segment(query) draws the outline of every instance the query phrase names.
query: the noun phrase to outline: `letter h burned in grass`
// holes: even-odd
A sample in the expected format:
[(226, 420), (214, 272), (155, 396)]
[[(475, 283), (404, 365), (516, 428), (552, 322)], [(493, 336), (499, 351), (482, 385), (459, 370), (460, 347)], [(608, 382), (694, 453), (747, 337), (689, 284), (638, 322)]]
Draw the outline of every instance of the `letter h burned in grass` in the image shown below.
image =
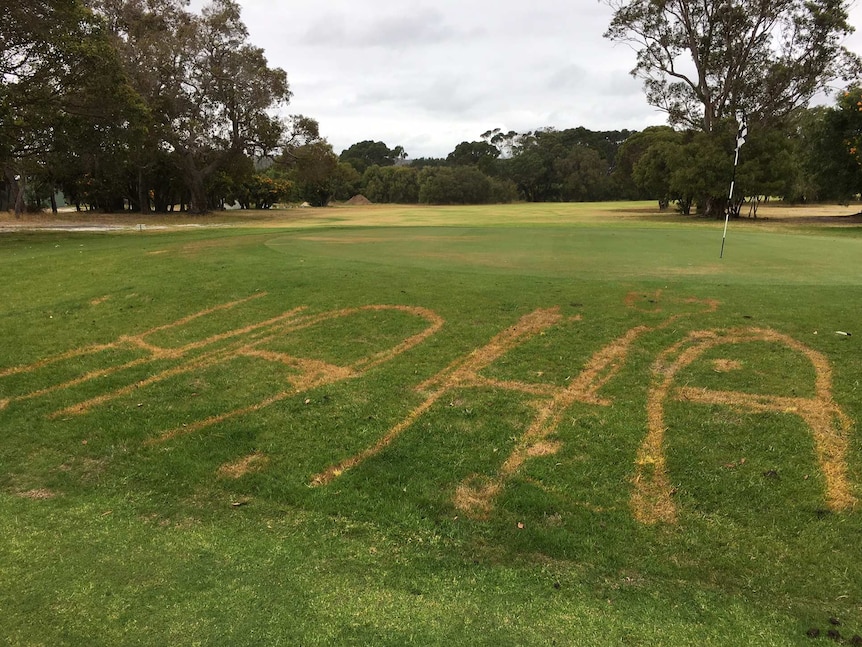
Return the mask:
[(631, 345), (640, 335), (652, 329), (646, 326), (636, 327), (594, 355), (582, 372), (566, 388), (554, 385), (497, 380), (482, 376), (480, 372), (514, 348), (562, 321), (558, 308), (537, 310), (524, 316), (513, 326), (494, 337), (487, 345), (452, 363), (437, 375), (416, 388), (428, 396), (403, 420), (388, 431), (375, 445), (331, 467), (314, 477), (312, 485), (324, 485), (384, 449), (444, 395), (456, 389), (482, 387), (502, 389), (538, 396), (537, 415), (494, 477), (474, 475), (458, 485), (454, 503), (465, 513), (479, 519), (486, 518), (492, 509), (494, 499), (502, 489), (506, 480), (516, 473), (529, 457), (556, 452), (557, 446), (546, 441), (554, 434), (567, 409), (576, 402), (607, 406), (612, 403), (597, 393), (622, 367)]
[[(180, 362), (172, 367), (154, 372), (144, 379), (79, 402), (55, 412), (52, 418), (85, 414), (95, 407), (176, 376), (196, 372), (242, 357), (284, 364), (294, 372), (285, 379), (290, 387), (249, 406), (239, 408), (169, 430), (150, 440), (146, 444), (160, 443), (182, 434), (192, 433), (231, 418), (251, 413), (307, 390), (360, 375), (417, 345), (439, 330), (444, 321), (435, 313), (422, 307), (375, 305), (330, 311), (318, 314), (304, 314), (302, 307), (290, 310), (270, 319), (220, 333), (176, 347), (161, 346), (149, 339), (157, 333), (181, 327), (203, 317), (232, 308), (264, 295), (260, 295), (220, 305), (135, 335), (123, 336), (114, 342), (76, 349), (29, 365), (0, 370), (0, 379), (31, 373), (43, 368), (69, 360), (112, 350), (133, 350), (144, 353), (143, 357), (91, 371), (37, 390), (0, 399), (0, 408), (69, 388), (128, 369), (149, 364), (158, 360), (172, 360)], [(314, 359), (299, 357), (267, 348), (268, 344), (291, 333), (325, 322), (363, 312), (401, 312), (425, 321), (425, 327), (417, 333), (388, 348), (342, 366)]]

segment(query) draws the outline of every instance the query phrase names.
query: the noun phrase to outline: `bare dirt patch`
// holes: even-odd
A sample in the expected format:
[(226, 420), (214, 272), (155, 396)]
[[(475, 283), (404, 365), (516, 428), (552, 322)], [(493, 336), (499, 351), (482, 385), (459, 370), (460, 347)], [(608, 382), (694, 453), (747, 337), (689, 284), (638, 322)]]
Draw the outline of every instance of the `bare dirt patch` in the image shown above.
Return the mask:
[(38, 488), (17, 493), (18, 497), (34, 500), (45, 500), (55, 498), (58, 494), (51, 490), (44, 488)]
[(737, 360), (721, 359), (714, 359), (712, 363), (714, 371), (721, 373), (726, 373), (740, 370), (743, 366), (742, 362)]
[(260, 452), (256, 452), (235, 462), (224, 464), (218, 468), (217, 473), (220, 478), (238, 479), (247, 474), (261, 471), (266, 468), (270, 459)]
[(477, 475), (465, 479), (457, 488), (453, 500), (455, 507), (464, 512), (474, 519), (483, 520), (488, 518), (493, 509), (493, 501), (501, 491), (500, 481)]
[(744, 207), (739, 221), (771, 220), (777, 222), (792, 222), (831, 225), (855, 225), (862, 224), (862, 212), (858, 203), (851, 205), (788, 205), (768, 203), (759, 207), (757, 218), (746, 218), (747, 211)]

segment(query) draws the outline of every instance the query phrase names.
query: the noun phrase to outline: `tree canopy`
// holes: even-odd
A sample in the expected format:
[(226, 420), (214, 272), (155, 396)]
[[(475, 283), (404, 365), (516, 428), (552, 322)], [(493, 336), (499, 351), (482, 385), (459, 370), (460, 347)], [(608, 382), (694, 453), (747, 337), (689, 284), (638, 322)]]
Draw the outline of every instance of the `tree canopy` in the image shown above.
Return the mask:
[(123, 124), (130, 120), (135, 109), (135, 100), (108, 39), (103, 23), (77, 0), (40, 1), (9, 4), (0, 16), (0, 167), (12, 194), (11, 201), (17, 214), (23, 209), (28, 180), (38, 175), (47, 178), (52, 172), (52, 158), (59, 152), (70, 153), (86, 144), (108, 146), (122, 136)]
[(0, 113), (4, 126), (0, 139), (0, 161), (8, 185), (14, 188), (16, 208), (20, 208), (28, 178), (62, 189), (71, 199), (111, 211), (132, 203), (143, 211), (185, 201), (193, 211), (203, 212), (219, 201), (207, 195), (219, 172), (237, 167), (236, 158), (270, 155), (281, 147), (286, 127), (276, 110), (291, 99), (286, 72), (268, 65), (262, 49), (251, 45), (236, 1), (214, 0), (197, 15), (188, 11), (183, 0), (40, 0), (11, 6), (0, 18), (0, 73)]
[(858, 58), (841, 45), (843, 37), (854, 30), (848, 23), (848, 2), (841, 0), (728, 0), (705, 2), (701, 0), (605, 0), (615, 11), (605, 37), (627, 43), (637, 51), (637, 61), (632, 73), (643, 79), (648, 102), (668, 113), (671, 124), (711, 132), (719, 121), (744, 109), (754, 121), (781, 119), (798, 107), (807, 105), (814, 94), (838, 78), (850, 78), (858, 69)]
[(397, 146), (391, 149), (382, 141), (365, 140), (354, 144), (342, 152), (339, 159), (343, 162), (349, 163), (360, 173), (364, 173), (366, 169), (374, 165), (381, 166), (392, 166), (398, 161), (406, 159), (407, 154), (403, 147)]
[[(266, 155), (276, 150), (284, 131), (283, 123), (270, 111), (288, 103), (291, 95), (285, 71), (268, 66), (263, 50), (248, 43), (248, 31), (241, 19), (239, 5), (233, 0), (214, 0), (197, 16), (186, 11), (181, 0), (157, 0), (150, 4), (139, 0), (99, 0), (97, 9), (107, 20), (128, 76), (148, 109), (149, 121), (145, 128), (156, 137), (150, 140), (150, 153), (171, 152), (188, 190), (191, 211), (202, 212), (208, 209), (206, 181), (221, 167), (238, 155)], [(153, 161), (145, 155), (138, 161), (148, 167)]]

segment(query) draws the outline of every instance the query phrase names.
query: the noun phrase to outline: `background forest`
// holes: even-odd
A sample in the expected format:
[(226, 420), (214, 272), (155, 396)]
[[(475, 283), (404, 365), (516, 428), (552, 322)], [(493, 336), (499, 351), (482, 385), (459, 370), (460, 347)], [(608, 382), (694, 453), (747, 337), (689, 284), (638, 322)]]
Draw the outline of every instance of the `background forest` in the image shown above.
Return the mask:
[[(652, 199), (685, 213), (711, 213), (709, 200), (725, 194), (733, 169), (739, 99), (691, 120), (680, 106), (704, 99), (698, 92), (687, 98), (679, 88), (652, 78), (659, 63), (637, 63), (651, 100), (668, 112), (672, 126), (598, 132), (579, 127), (518, 132), (494, 129), (459, 144), (444, 159), (413, 158), (398, 144), (363, 139), (337, 154), (312, 116), (285, 115), (292, 95), (285, 70), (270, 67), (262, 49), (251, 44), (236, 1), (215, 0), (196, 15), (179, 0), (40, 0), (9, 7), (0, 18), (0, 124), (0, 209), (21, 212), (55, 208), (58, 194), (77, 208), (104, 211), (166, 212), (181, 208), (198, 214), (230, 205), (264, 210), (284, 201), (322, 206), (361, 194), (378, 203), (475, 204), (520, 201), (582, 201)], [(818, 61), (804, 63), (815, 70), (805, 88), (791, 87), (795, 101), (750, 101), (749, 133), (736, 176), (737, 194), (730, 210), (738, 216), (746, 199), (777, 198), (795, 202), (855, 200), (861, 189), (862, 91), (845, 72), (847, 87), (830, 106), (808, 107), (808, 99), (823, 81), (838, 77), (830, 67), (837, 50), (833, 47)], [(645, 17), (632, 11), (655, 3), (620, 3), (607, 37), (624, 41)], [(824, 39), (848, 26), (823, 9), (812, 25), (832, 16)], [(784, 77), (805, 75), (783, 63)]]

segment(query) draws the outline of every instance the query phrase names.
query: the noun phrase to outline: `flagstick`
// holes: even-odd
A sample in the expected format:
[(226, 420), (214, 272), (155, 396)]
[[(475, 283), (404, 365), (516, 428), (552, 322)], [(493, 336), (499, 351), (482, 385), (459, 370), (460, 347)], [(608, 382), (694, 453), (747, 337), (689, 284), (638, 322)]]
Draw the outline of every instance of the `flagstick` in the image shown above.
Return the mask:
[(735, 155), (732, 177), (729, 194), (728, 203), (726, 210), (726, 216), (720, 254), (720, 258), (723, 258), (723, 254), (728, 226), (730, 211), (734, 190), (736, 170), (739, 156), (739, 145), (737, 145)]
[(735, 155), (731, 182), (725, 221), (720, 257), (723, 258), (723, 254), (728, 226), (729, 219), (732, 202), (738, 161), (740, 148), (744, 144), (748, 133), (747, 118), (743, 109), (738, 126)]

